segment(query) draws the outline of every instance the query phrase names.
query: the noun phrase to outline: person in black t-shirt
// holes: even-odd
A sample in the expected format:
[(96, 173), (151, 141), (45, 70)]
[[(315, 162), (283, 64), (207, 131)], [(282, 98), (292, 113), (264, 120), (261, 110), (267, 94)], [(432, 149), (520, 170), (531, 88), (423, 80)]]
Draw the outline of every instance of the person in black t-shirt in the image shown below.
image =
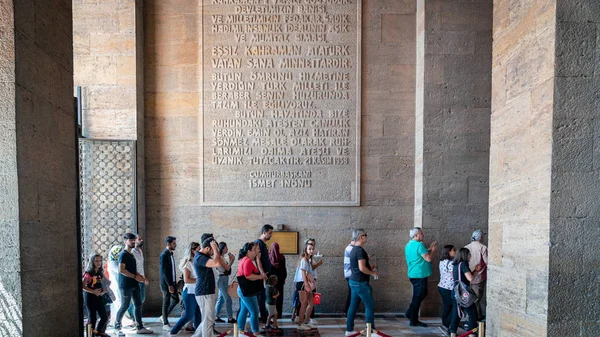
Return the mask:
[[(461, 248), (456, 254), (453, 261), (453, 274), (454, 286), (461, 280), (465, 285), (470, 286), (470, 283), (479, 271), (479, 265), (476, 270), (472, 272), (469, 268), (470, 251), (466, 248)], [(449, 332), (451, 334), (456, 334), (460, 318), (456, 300), (452, 296), (452, 308), (453, 306), (451, 317), (452, 317)], [(470, 330), (477, 325), (477, 319), (478, 315), (476, 305), (473, 304), (467, 308), (459, 308), (469, 315), (469, 321), (468, 326)], [(474, 334), (469, 336), (475, 336)]]
[(202, 243), (201, 248), (195, 255), (193, 264), (196, 275), (195, 297), (202, 314), (202, 321), (194, 333), (193, 337), (209, 337), (213, 336), (215, 317), (215, 306), (217, 298), (216, 291), (216, 285), (214, 271), (211, 269), (223, 266), (223, 260), (219, 252), (217, 243), (213, 237), (209, 237)]
[(143, 325), (141, 316), (141, 308), (142, 304), (139, 283), (144, 281), (144, 277), (137, 273), (136, 260), (132, 253), (135, 243), (136, 235), (128, 232), (124, 237), (125, 249), (119, 255), (118, 261), (119, 269), (119, 278), (118, 276), (119, 291), (121, 295), (121, 306), (117, 312), (115, 326), (115, 331), (118, 336), (125, 336), (121, 329), (122, 319), (132, 300), (134, 304), (135, 319), (137, 327), (137, 334), (153, 334), (152, 330), (146, 329)]
[[(260, 259), (257, 259), (258, 264), (258, 268), (261, 274), (268, 276), (271, 272), (271, 263), (269, 257), (269, 252), (266, 243), (272, 236), (273, 230), (273, 226), (266, 224), (261, 228), (261, 235), (255, 242), (259, 245), (260, 253), (261, 251)], [(265, 324), (268, 314), (266, 307), (266, 297), (264, 291), (258, 294), (257, 298), (259, 306), (260, 316), (260, 321)]]
[(376, 270), (376, 266), (369, 264), (369, 256), (363, 248), (367, 241), (367, 233), (362, 229), (353, 230), (353, 236), (354, 246), (350, 254), (350, 266), (352, 273), (349, 279), (351, 291), (351, 300), (346, 319), (346, 329), (345, 336), (349, 336), (355, 334), (354, 327), (354, 318), (357, 307), (359, 303), (359, 298), (363, 301), (365, 308), (365, 319), (366, 323), (371, 323), (374, 329), (374, 304), (372, 292), (372, 288), (369, 283), (370, 276), (379, 276)]

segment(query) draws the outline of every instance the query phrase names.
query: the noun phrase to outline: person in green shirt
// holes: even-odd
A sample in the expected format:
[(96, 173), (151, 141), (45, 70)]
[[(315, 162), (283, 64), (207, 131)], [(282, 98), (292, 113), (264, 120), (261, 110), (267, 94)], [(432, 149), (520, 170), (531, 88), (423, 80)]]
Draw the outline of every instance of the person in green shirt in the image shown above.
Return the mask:
[(432, 273), (431, 260), (432, 262), (432, 256), (436, 249), (436, 242), (432, 242), (428, 248), (423, 244), (424, 234), (420, 227), (415, 227), (410, 230), (410, 235), (411, 239), (407, 244), (405, 248), (405, 252), (409, 281), (410, 279), (413, 289), (412, 300), (408, 309), (405, 314), (406, 318), (410, 320), (410, 326), (417, 326), (426, 327), (428, 324), (419, 321), (419, 313), (420, 305), (427, 295), (427, 279)]

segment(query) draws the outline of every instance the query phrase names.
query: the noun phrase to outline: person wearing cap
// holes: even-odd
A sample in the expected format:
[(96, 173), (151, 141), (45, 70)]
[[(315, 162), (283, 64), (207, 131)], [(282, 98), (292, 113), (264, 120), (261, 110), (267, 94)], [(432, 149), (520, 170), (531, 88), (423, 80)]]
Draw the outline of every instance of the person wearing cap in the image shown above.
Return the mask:
[(471, 288), (477, 296), (477, 299), (475, 303), (478, 315), (478, 320), (483, 319), (484, 315), (481, 305), (482, 299), (485, 293), (487, 277), (488, 253), (488, 249), (483, 243), (484, 237), (486, 233), (479, 229), (473, 231), (471, 238), (472, 242), (468, 245), (464, 247), (470, 251), (469, 269), (474, 270), (478, 265), (480, 270), (471, 282)]

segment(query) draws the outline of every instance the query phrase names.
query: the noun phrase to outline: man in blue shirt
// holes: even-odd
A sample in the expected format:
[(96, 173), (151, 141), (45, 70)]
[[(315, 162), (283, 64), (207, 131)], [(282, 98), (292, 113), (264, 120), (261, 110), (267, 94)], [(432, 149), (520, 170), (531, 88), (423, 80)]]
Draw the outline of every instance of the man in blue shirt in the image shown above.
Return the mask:
[(410, 326), (417, 326), (426, 327), (427, 325), (419, 320), (419, 313), (420, 305), (427, 295), (427, 279), (432, 273), (432, 269), (431, 264), (432, 256), (436, 249), (436, 242), (433, 242), (427, 249), (423, 243), (424, 236), (423, 231), (418, 227), (410, 229), (410, 235), (411, 239), (407, 244), (405, 248), (405, 253), (409, 280), (411, 281), (413, 289), (412, 301), (405, 315), (410, 321)]

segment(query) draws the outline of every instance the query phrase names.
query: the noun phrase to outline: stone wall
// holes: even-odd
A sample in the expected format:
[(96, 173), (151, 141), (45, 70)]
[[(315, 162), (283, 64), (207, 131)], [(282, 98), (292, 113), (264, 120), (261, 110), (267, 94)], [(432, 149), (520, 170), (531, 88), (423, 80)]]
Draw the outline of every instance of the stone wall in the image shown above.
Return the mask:
[[(164, 237), (169, 234), (178, 237), (177, 259), (183, 256), (184, 247), (192, 240), (198, 241), (202, 232), (213, 232), (219, 240), (227, 241), (233, 251), (237, 251), (243, 242), (257, 238), (263, 223), (284, 224), (286, 229), (300, 232), (300, 241), (310, 236), (317, 239), (317, 248), (327, 259), (319, 274), (321, 289), (326, 295), (327, 303), (318, 307), (317, 312), (342, 312), (346, 293), (342, 270), (343, 251), (350, 239), (350, 228), (365, 227), (370, 234), (366, 250), (376, 255), (382, 275), (375, 288), (376, 311), (400, 311), (407, 309), (411, 294), (403, 256), (399, 255), (408, 239), (408, 228), (413, 227), (413, 182), (415, 75), (415, 2), (411, 0), (364, 0), (362, 7), (362, 56), (362, 132), (361, 207), (200, 207), (199, 176), (201, 132), (198, 128), (201, 102), (200, 84), (199, 1), (151, 0), (144, 2), (145, 30), (145, 117), (147, 233), (148, 249), (146, 255), (148, 274), (154, 284), (158, 282), (158, 256), (164, 247)], [(158, 311), (161, 296), (157, 288), (151, 286), (146, 309)], [(287, 264), (290, 277), (286, 289), (290, 289), (297, 259), (296, 255), (289, 255)], [(286, 312), (290, 311), (291, 293), (285, 293)]]
[[(77, 336), (80, 322), (78, 304), (79, 280), (76, 228), (76, 155), (72, 76), (73, 72), (72, 49), (71, 0), (50, 2), (20, 1), (0, 1), (0, 22), (2, 37), (0, 44), (1, 104), (0, 113), (2, 190), (3, 194), (0, 210), (2, 225), (0, 231), (6, 246), (0, 257), (0, 299), (10, 307), (4, 312), (0, 331), (16, 336)], [(4, 330), (6, 322), (19, 330), (22, 318), (22, 331)], [(60, 324), (40, 324), (40, 322), (60, 322)]]
[(535, 0), (522, 1), (518, 7), (511, 0), (494, 1), (494, 26), (493, 39), (491, 144), (490, 158), (489, 242), (488, 305), (487, 315), (490, 319), (487, 332), (492, 336), (546, 336), (547, 325), (550, 224), (550, 194), (552, 187), (552, 134), (555, 52), (555, 1)]
[(17, 168), (18, 163), (17, 152), (16, 110), (15, 43), (15, 18), (12, 0), (1, 0), (0, 7), (4, 9), (0, 15), (0, 29), (2, 38), (0, 38), (0, 190), (4, 195), (0, 204), (0, 236), (5, 238), (6, 245), (5, 249), (0, 250), (0, 302), (6, 303), (7, 307), (17, 313), (15, 319), (8, 320), (5, 313), (0, 313), (0, 330), (12, 336), (22, 335), (22, 293), (20, 272), (21, 268), (20, 253), (21, 247), (19, 231), (19, 184)]
[(136, 140), (137, 166), (137, 185), (138, 231), (143, 235), (145, 222), (144, 141), (143, 44), (143, 1), (104, 0), (92, 2), (81, 0), (73, 0), (73, 22), (74, 42), (73, 51), (74, 73), (74, 85), (82, 87), (83, 104), (82, 119), (82, 136), (86, 138), (122, 140)]
[[(472, 231), (477, 228), (487, 231), (488, 208), (489, 133), (490, 128), (491, 90), (492, 0), (462, 1), (429, 0), (420, 2), (418, 16), (423, 20), (418, 26), (418, 44), (422, 49), (418, 61), (422, 69), (417, 81), (417, 87), (423, 88), (418, 97), (416, 141), (419, 146), (416, 156), (416, 176), (415, 189), (419, 194), (415, 194), (416, 225), (424, 228), (426, 242), (437, 241), (440, 249), (445, 244), (452, 244), (459, 248), (469, 243)], [(422, 313), (433, 316), (438, 310), (442, 299), (437, 296), (428, 296)], [(439, 277), (437, 268), (433, 268), (435, 273), (429, 280), (429, 289), (436, 289)]]
[(600, 191), (598, 187), (598, 175), (600, 168), (600, 127), (599, 104), (600, 78), (598, 72), (600, 49), (599, 39), (600, 3), (591, 0), (575, 1), (559, 0), (556, 6), (556, 50), (553, 115), (552, 172), (550, 223), (550, 248), (548, 298), (548, 336), (596, 336), (600, 328), (598, 321), (598, 289), (597, 285), (600, 257), (598, 253), (600, 246)]

